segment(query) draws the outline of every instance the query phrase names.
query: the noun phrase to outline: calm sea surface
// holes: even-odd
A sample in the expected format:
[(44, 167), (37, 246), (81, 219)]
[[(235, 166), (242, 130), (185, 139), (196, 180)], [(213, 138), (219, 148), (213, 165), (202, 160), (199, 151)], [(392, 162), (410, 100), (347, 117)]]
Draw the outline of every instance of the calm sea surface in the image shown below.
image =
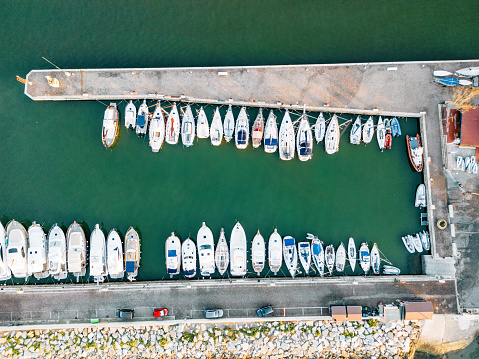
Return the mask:
[[(409, 166), (404, 137), (393, 140), (393, 150), (380, 153), (375, 138), (369, 146), (349, 144), (349, 128), (342, 136), (339, 153), (326, 156), (323, 146), (314, 146), (312, 160), (304, 164), (297, 160), (284, 162), (260, 149), (239, 151), (231, 144), (223, 144), (218, 148), (211, 146), (209, 139), (197, 141), (192, 148), (164, 145), (160, 153), (152, 154), (147, 141), (121, 128), (119, 143), (113, 150), (105, 150), (101, 142), (101, 124), (105, 107), (99, 102), (34, 102), (23, 95), (23, 86), (15, 80), (15, 75), (25, 76), (31, 69), (51, 68), (42, 55), (63, 68), (149, 67), (331, 63), (372, 61), (462, 59), (479, 57), (477, 22), (470, 1), (401, 2), (311, 1), (189, 1), (175, 2), (141, 1), (40, 2), (2, 1), (0, 67), (0, 216), (4, 225), (13, 217), (28, 227), (33, 220), (43, 224), (46, 231), (57, 222), (66, 228), (74, 221), (82, 221), (87, 231), (100, 222), (106, 233), (115, 226), (124, 234), (129, 226), (138, 227), (142, 237), (142, 261), (138, 280), (165, 278), (164, 242), (173, 230), (184, 240), (189, 236), (195, 238), (203, 220), (212, 228), (216, 241), (223, 226), (228, 238), (236, 221), (240, 221), (251, 240), (258, 227), (266, 240), (276, 226), (281, 235), (291, 235), (302, 241), (308, 232), (316, 234), (327, 244), (345, 242), (352, 236), (358, 242), (376, 242), (384, 256), (405, 273), (420, 273), (420, 261), (418, 255), (408, 255), (401, 241), (402, 235), (420, 230), (418, 209), (414, 208), (415, 188), (423, 179)], [(401, 119), (403, 133), (412, 135), (418, 132), (417, 120)], [(206, 107), (210, 122), (214, 108)], [(253, 110), (248, 113), (252, 122), (257, 112)], [(123, 113), (125, 102), (118, 106)]]

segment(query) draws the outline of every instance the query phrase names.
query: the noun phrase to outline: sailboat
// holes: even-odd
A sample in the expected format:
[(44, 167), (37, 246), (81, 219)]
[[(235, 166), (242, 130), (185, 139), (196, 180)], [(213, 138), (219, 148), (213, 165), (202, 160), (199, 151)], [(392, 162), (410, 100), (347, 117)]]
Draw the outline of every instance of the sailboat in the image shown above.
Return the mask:
[(182, 142), (185, 147), (189, 147), (193, 145), (193, 143), (195, 136), (195, 122), (192, 111), (190, 105), (187, 105), (185, 112), (183, 113), (182, 124), (181, 130)]
[(324, 276), (324, 269), (325, 263), (324, 252), (323, 248), (322, 243), (318, 238), (319, 237), (314, 236), (312, 240), (312, 256), (313, 262), (319, 273), (321, 277)]
[(86, 238), (83, 230), (81, 226), (75, 221), (70, 226), (67, 232), (67, 249), (68, 247), (67, 256), (67, 264), (68, 272), (73, 274), (78, 282), (79, 277), (83, 277), (86, 272)]
[(446, 87), (451, 87), (456, 86), (460, 84), (460, 80), (456, 78), (452, 77), (445, 77), (443, 78), (435, 78), (434, 81), (439, 84)]
[(269, 238), (268, 245), (268, 259), (270, 268), (275, 276), (280, 269), (282, 265), (283, 253), (282, 255), (283, 246), (283, 242), (281, 237), (275, 227), (274, 231)]
[(298, 253), (299, 259), (305, 271), (305, 274), (308, 275), (310, 269), (312, 256), (311, 253), (311, 246), (310, 242), (299, 242), (298, 245)]
[(313, 139), (312, 132), (309, 122), (306, 115), (304, 110), (297, 132), (297, 136), (296, 141), (298, 157), (300, 161), (306, 161), (312, 158)]
[(167, 122), (166, 125), (165, 142), (171, 145), (174, 145), (178, 143), (179, 136), (180, 132), (180, 120), (178, 111), (176, 103), (175, 104), (174, 102), (173, 107), (168, 116)]
[(102, 230), (100, 229), (99, 224), (96, 224), (94, 229), (90, 237), (90, 269), (89, 274), (94, 277), (94, 281), (97, 283), (101, 283), (108, 274), (107, 270), (106, 245), (105, 237)]
[(353, 237), (349, 238), (348, 247), (348, 258), (352, 272), (354, 272), (357, 259), (357, 252), (355, 243)]
[(125, 270), (127, 277), (129, 281), (133, 281), (137, 277), (140, 264), (141, 255), (140, 246), (140, 238), (138, 232), (131, 226), (126, 233), (125, 238), (125, 251), (124, 249), (125, 257)]
[(227, 112), (225, 116), (223, 129), (224, 131), (224, 137), (227, 142), (230, 142), (233, 137), (234, 132), (235, 128), (235, 123), (234, 116), (232, 111), (232, 107), (233, 106), (229, 105)]
[(398, 119), (395, 117), (393, 117), (390, 122), (392, 133), (392, 135), (393, 137), (397, 137), (402, 135), (401, 128)]
[(124, 277), (123, 247), (120, 236), (116, 229), (112, 229), (109, 233), (106, 240), (107, 244), (107, 271), (111, 279), (120, 279)]
[(371, 266), (374, 274), (379, 274), (380, 272), (380, 257), (378, 248), (376, 243), (374, 243), (373, 247), (370, 254)]
[(366, 144), (370, 143), (374, 135), (374, 124), (372, 116), (370, 116), (363, 127), (363, 142)]
[(328, 155), (329, 154), (333, 154), (339, 151), (339, 147), (340, 133), (338, 120), (336, 114), (335, 114), (330, 121), (326, 131), (325, 149)]
[(115, 144), (118, 137), (119, 131), (119, 116), (117, 108), (116, 103), (110, 103), (110, 104), (105, 111), (104, 116), (102, 130), (102, 141), (105, 148), (110, 148)]
[(266, 153), (273, 153), (277, 150), (278, 144), (278, 128), (276, 120), (276, 116), (274, 115), (273, 110), (270, 110), (266, 123), (264, 134), (264, 149)]
[(210, 135), (210, 131), (207, 117), (203, 107), (201, 107), (198, 114), (197, 129), (197, 137), (200, 139), (204, 139), (209, 137)]
[(280, 127), (279, 138), (279, 153), (280, 159), (285, 160), (290, 160), (294, 158), (295, 146), (294, 128), (290, 116), (289, 112), (287, 108)]
[(263, 136), (264, 128), (264, 120), (263, 116), (262, 109), (260, 108), (257, 116), (253, 124), (252, 133), (252, 144), (253, 148), (258, 148), (261, 144)]
[(213, 234), (210, 228), (206, 226), (205, 222), (203, 222), (202, 225), (197, 234), (197, 241), (198, 253), (200, 272), (202, 276), (209, 276), (213, 274), (215, 270), (214, 249), (214, 241)]
[(7, 225), (6, 231), (7, 245), (7, 263), (12, 275), (16, 278), (26, 278), (28, 269), (27, 260), (27, 240), (28, 234), (22, 224), (12, 219)]
[(423, 149), (421, 146), (421, 142), (419, 134), (417, 134), (416, 137), (410, 137), (406, 134), (406, 139), (409, 157), (410, 161), (414, 168), (417, 172), (421, 172), (423, 168)]
[(248, 119), (245, 107), (242, 107), (239, 114), (236, 122), (235, 135), (235, 144), (238, 149), (244, 149), (248, 146), (249, 138), (249, 119)]
[(48, 267), (49, 275), (57, 280), (61, 280), (67, 278), (68, 272), (67, 273), (66, 250), (66, 240), (65, 235), (62, 229), (55, 223), (51, 228), (48, 234)]
[(360, 247), (359, 251), (359, 255), (360, 265), (364, 273), (364, 274), (368, 274), (369, 271), (371, 266), (370, 254), (369, 249), (367, 243), (363, 242)]
[(225, 273), (228, 267), (229, 263), (229, 250), (228, 245), (225, 237), (224, 230), (222, 227), (220, 234), (219, 240), (216, 248), (215, 255), (215, 261), (218, 272), (222, 275)]
[(330, 275), (334, 274), (333, 273), (335, 261), (335, 255), (334, 246), (331, 244), (327, 246), (325, 250), (325, 263)]
[(415, 207), (419, 207), (422, 208), (426, 207), (426, 199), (425, 186), (424, 184), (420, 184), (417, 188), (416, 192), (415, 201)]
[(167, 272), (170, 276), (170, 278), (180, 273), (181, 259), (181, 243), (178, 237), (172, 232), (170, 236), (167, 239), (165, 244), (166, 264)]
[(47, 249), (46, 236), (41, 226), (34, 221), (28, 229), (28, 253), (27, 257), (28, 267), (28, 276), (33, 274), (36, 279), (41, 279), (47, 277), (49, 274), (48, 270), (47, 257)]
[(9, 267), (8, 266), (7, 256), (6, 239), (6, 233), (2, 223), (0, 221), (0, 281), (4, 281), (10, 279), (11, 277), (11, 271)]
[(380, 116), (378, 121), (377, 128), (377, 139), (379, 147), (382, 151), (385, 147), (385, 137), (386, 133), (385, 126), (383, 122), (382, 117)]
[(283, 239), (283, 254), (286, 266), (290, 273), (294, 279), (297, 269), (298, 255), (295, 240), (292, 236), (285, 236)]
[(230, 247), (231, 261), (230, 270), (232, 276), (242, 276), (246, 275), (247, 268), (246, 265), (246, 254), (247, 248), (245, 231), (239, 222), (237, 222), (232, 231), (230, 239)]
[(187, 278), (193, 278), (196, 274), (197, 259), (196, 250), (196, 245), (192, 239), (188, 238), (182, 243), (181, 249), (183, 273)]
[(210, 139), (213, 146), (218, 146), (221, 144), (223, 136), (223, 126), (221, 118), (221, 115), (219, 111), (219, 110), (218, 106), (215, 111), (211, 125), (210, 132)]
[(125, 111), (125, 127), (132, 130), (136, 128), (136, 123), (137, 111), (136, 107), (133, 103), (131, 99), (127, 105), (126, 104)]
[(148, 127), (149, 117), (149, 113), (148, 106), (146, 102), (146, 100), (144, 100), (142, 104), (140, 106), (138, 112), (136, 124), (136, 133), (138, 136), (142, 136), (146, 135)]
[(322, 112), (319, 115), (315, 125), (315, 138), (317, 143), (323, 141), (325, 133), (326, 128), (325, 119)]
[(350, 134), (350, 142), (351, 144), (355, 144), (357, 145), (361, 143), (361, 119), (358, 115), (355, 121), (352, 126)]
[(339, 272), (343, 272), (345, 267), (346, 259), (346, 251), (344, 246), (342, 242), (341, 242), (336, 252), (336, 270)]
[(259, 276), (264, 268), (265, 260), (265, 242), (263, 237), (258, 229), (257, 233), (253, 239), (251, 247), (252, 247), (252, 261), (253, 269), (257, 274)]
[(161, 105), (159, 101), (154, 112), (150, 126), (149, 131), (149, 144), (153, 152), (158, 152), (161, 148), (165, 138), (165, 123)]

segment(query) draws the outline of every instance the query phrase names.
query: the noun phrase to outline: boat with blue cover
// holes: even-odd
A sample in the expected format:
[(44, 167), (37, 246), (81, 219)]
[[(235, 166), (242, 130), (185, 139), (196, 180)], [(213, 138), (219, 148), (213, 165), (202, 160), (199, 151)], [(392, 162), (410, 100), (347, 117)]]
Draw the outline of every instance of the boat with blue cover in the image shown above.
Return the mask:
[(306, 161), (312, 158), (313, 138), (312, 131), (308, 119), (304, 110), (297, 132), (297, 137), (296, 141), (298, 157), (300, 161)]
[(138, 232), (130, 226), (125, 236), (125, 251), (124, 249), (125, 257), (125, 271), (127, 275), (128, 280), (131, 281), (135, 280), (135, 279), (138, 274), (138, 270), (140, 266), (140, 260), (141, 256), (140, 247), (140, 238)]
[(460, 82), (459, 79), (451, 77), (447, 77), (443, 78), (436, 78), (435, 81), (436, 82), (443, 86), (450, 87), (459, 85)]
[(234, 116), (232, 111), (232, 107), (233, 106), (229, 105), (227, 112), (225, 116), (223, 129), (224, 131), (224, 137), (227, 142), (230, 142), (233, 136), (235, 128), (235, 123)]
[(276, 115), (275, 117), (274, 113), (271, 109), (266, 122), (264, 134), (264, 151), (267, 153), (273, 153), (277, 150), (278, 144), (278, 128), (276, 120)]
[(305, 271), (305, 274), (308, 275), (310, 270), (312, 254), (311, 256), (311, 246), (310, 242), (299, 242), (298, 245), (298, 253), (300, 261)]
[(324, 252), (322, 244), (318, 237), (314, 236), (313, 235), (312, 244), (312, 258), (313, 262), (321, 277), (324, 276), (324, 271), (325, 263)]
[(334, 274), (333, 273), (335, 261), (335, 253), (334, 246), (331, 244), (327, 246), (325, 250), (325, 263), (330, 275)]
[(364, 274), (368, 274), (369, 271), (371, 267), (370, 251), (369, 250), (367, 243), (363, 242), (360, 247), (359, 251), (359, 255), (360, 265), (364, 273)]
[(361, 140), (361, 117), (359, 116), (358, 115), (355, 121), (352, 126), (350, 134), (350, 143), (352, 144), (356, 144), (356, 145), (360, 144)]
[(390, 124), (393, 138), (394, 137), (397, 137), (402, 135), (401, 128), (398, 119), (395, 117), (394, 117), (390, 120)]
[(292, 277), (294, 278), (296, 274), (297, 269), (298, 255), (296, 247), (295, 239), (290, 236), (285, 236), (283, 239), (283, 254), (286, 266)]
[(136, 124), (136, 133), (138, 136), (142, 136), (146, 135), (147, 130), (148, 126), (149, 116), (149, 112), (148, 107), (145, 99), (142, 104), (141, 104), (139, 108), (138, 113)]
[(181, 250), (181, 243), (178, 237), (172, 232), (170, 236), (167, 239), (165, 244), (166, 262), (167, 273), (170, 275), (170, 278), (180, 273), (181, 259), (180, 260)]

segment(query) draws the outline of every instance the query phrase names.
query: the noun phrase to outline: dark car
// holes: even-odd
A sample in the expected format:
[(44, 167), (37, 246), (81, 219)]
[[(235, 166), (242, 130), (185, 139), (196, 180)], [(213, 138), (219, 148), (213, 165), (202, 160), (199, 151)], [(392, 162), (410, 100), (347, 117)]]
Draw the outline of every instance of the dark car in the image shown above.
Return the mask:
[(204, 314), (205, 316), (205, 318), (210, 319), (220, 318), (223, 317), (223, 310), (221, 309), (213, 309), (209, 310), (206, 310)]
[(153, 313), (154, 315), (154, 317), (163, 317), (168, 315), (168, 309), (166, 308), (157, 308), (159, 309), (154, 309)]
[(263, 317), (267, 315), (272, 314), (274, 311), (272, 305), (268, 305), (268, 306), (263, 307), (257, 310), (257, 314), (259, 317)]
[(125, 319), (133, 319), (134, 315), (134, 310), (132, 309), (117, 309), (116, 313), (116, 317), (118, 318)]

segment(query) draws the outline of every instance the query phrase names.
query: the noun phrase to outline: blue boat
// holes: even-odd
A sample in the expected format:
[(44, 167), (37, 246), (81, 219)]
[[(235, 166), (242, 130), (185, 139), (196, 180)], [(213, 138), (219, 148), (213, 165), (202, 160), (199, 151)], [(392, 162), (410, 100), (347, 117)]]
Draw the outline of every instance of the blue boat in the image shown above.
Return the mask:
[(390, 123), (393, 137), (401, 136), (402, 135), (400, 125), (398, 119), (395, 117), (391, 119)]
[(437, 78), (435, 81), (440, 84), (444, 86), (454, 86), (459, 85), (460, 81), (459, 79), (450, 77), (445, 77), (447, 78)]

